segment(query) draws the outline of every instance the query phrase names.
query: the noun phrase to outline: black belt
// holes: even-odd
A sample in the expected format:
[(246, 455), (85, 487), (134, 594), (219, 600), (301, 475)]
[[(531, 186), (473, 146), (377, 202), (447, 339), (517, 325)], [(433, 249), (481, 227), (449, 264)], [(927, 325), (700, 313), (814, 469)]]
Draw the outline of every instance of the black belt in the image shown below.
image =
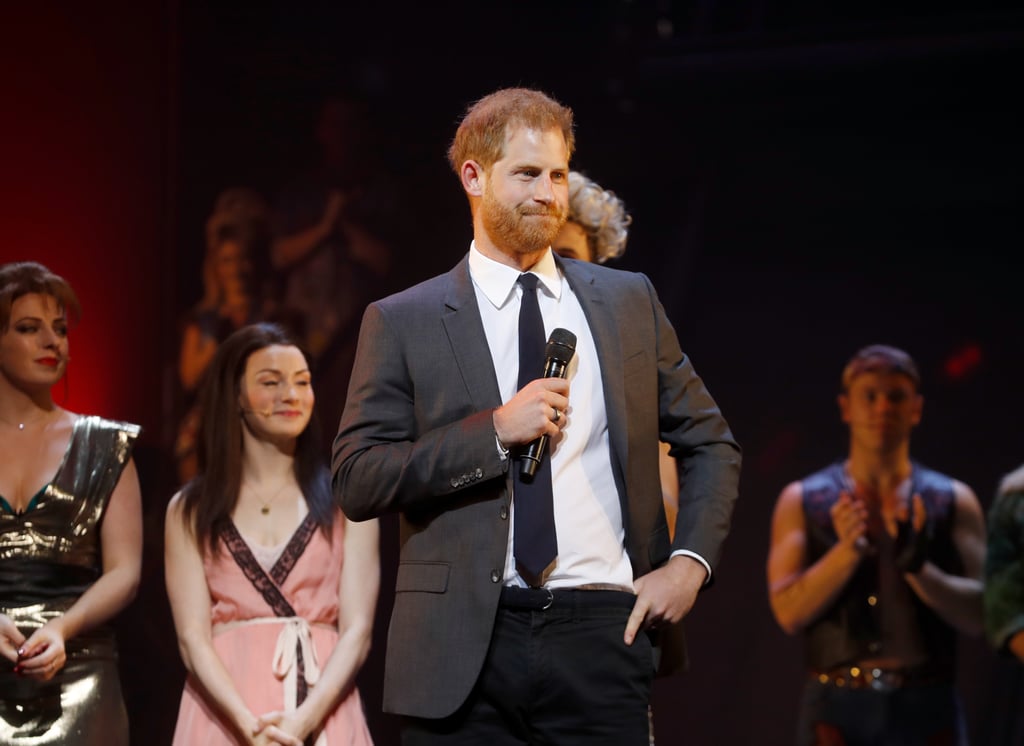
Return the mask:
[(520, 610), (541, 611), (552, 609), (609, 607), (622, 608), (632, 608), (636, 599), (635, 594), (622, 590), (579, 588), (564, 589), (528, 588), (505, 586), (500, 591), (499, 608)]

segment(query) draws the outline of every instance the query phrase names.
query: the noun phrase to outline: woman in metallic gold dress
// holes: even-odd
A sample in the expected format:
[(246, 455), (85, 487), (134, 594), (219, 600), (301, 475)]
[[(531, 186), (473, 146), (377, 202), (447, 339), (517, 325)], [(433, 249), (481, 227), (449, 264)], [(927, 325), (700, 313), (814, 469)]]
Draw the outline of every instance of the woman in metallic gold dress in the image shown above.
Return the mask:
[(22, 262), (0, 266), (0, 453), (0, 743), (49, 744), (80, 746), (128, 744), (128, 725), (118, 677), (116, 651), (109, 621), (133, 598), (140, 578), (142, 533), (140, 491), (131, 453), (139, 427), (69, 412), (54, 403), (50, 389), (63, 377), (69, 359), (67, 329), (79, 312), (78, 300), (67, 282), (38, 263)]

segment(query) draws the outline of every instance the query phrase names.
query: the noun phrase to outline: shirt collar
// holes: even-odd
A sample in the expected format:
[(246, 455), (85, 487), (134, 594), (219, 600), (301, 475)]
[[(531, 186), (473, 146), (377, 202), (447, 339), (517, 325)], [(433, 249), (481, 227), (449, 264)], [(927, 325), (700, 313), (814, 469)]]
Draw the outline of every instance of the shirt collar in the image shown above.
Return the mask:
[[(472, 279), (495, 308), (501, 308), (513, 294), (520, 272), (519, 270), (489, 258), (482, 254), (476, 247), (474, 241), (471, 245), (469, 255), (469, 266)], [(556, 299), (560, 298), (562, 286), (562, 278), (549, 247), (542, 256), (528, 271), (537, 275), (546, 293)]]

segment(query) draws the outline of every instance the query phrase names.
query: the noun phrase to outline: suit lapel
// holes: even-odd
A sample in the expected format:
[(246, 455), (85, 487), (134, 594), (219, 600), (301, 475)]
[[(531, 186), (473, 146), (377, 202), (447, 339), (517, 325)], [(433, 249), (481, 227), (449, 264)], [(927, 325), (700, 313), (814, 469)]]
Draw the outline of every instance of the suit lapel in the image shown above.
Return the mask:
[(502, 404), (501, 397), (469, 270), (467, 256), (448, 274), (449, 284), (444, 301), (442, 319), (455, 361), (460, 371), (473, 407), (478, 410), (497, 407)]
[[(623, 466), (628, 463), (628, 424), (621, 343), (620, 319), (613, 304), (609, 304), (604, 298), (614, 294), (599, 282), (588, 264), (579, 262), (563, 262), (556, 255), (555, 259), (580, 302), (587, 320), (600, 362), (611, 448), (612, 463), (621, 486), (625, 487), (625, 472)], [(442, 320), (453, 354), (474, 408), (479, 410), (501, 406), (501, 397), (468, 266), (467, 256), (448, 274), (449, 282), (444, 301)]]
[(628, 463), (628, 442), (625, 394), (621, 344), (620, 319), (613, 304), (607, 303), (606, 298), (614, 295), (598, 281), (588, 264), (579, 262), (562, 262), (556, 255), (556, 261), (561, 268), (580, 303), (588, 322), (600, 362), (606, 409), (613, 467), (618, 474), (621, 486), (625, 485), (623, 465)]

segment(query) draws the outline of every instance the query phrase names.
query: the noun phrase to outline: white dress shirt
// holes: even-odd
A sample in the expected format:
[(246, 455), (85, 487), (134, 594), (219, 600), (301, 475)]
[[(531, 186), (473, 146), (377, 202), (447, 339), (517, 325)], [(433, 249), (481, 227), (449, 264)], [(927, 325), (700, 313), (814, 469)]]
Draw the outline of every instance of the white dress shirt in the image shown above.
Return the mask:
[[(577, 340), (576, 353), (566, 372), (570, 385), (569, 405), (560, 435), (548, 441), (547, 457), (551, 459), (554, 512), (558, 549), (556, 561), (544, 583), (549, 588), (574, 587), (591, 583), (611, 584), (632, 591), (632, 568), (625, 548), (621, 505), (612, 470), (606, 412), (597, 351), (581, 305), (565, 278), (560, 275), (550, 250), (529, 271), (539, 277), (538, 298), (547, 338), (553, 329), (561, 327), (575, 333)], [(522, 290), (517, 281), (521, 271), (485, 257), (473, 246), (470, 251), (469, 268), (503, 403), (509, 401), (518, 389), (518, 320)], [(506, 554), (505, 584), (526, 585), (517, 573), (513, 557), (514, 521), (510, 521), (511, 540)]]

